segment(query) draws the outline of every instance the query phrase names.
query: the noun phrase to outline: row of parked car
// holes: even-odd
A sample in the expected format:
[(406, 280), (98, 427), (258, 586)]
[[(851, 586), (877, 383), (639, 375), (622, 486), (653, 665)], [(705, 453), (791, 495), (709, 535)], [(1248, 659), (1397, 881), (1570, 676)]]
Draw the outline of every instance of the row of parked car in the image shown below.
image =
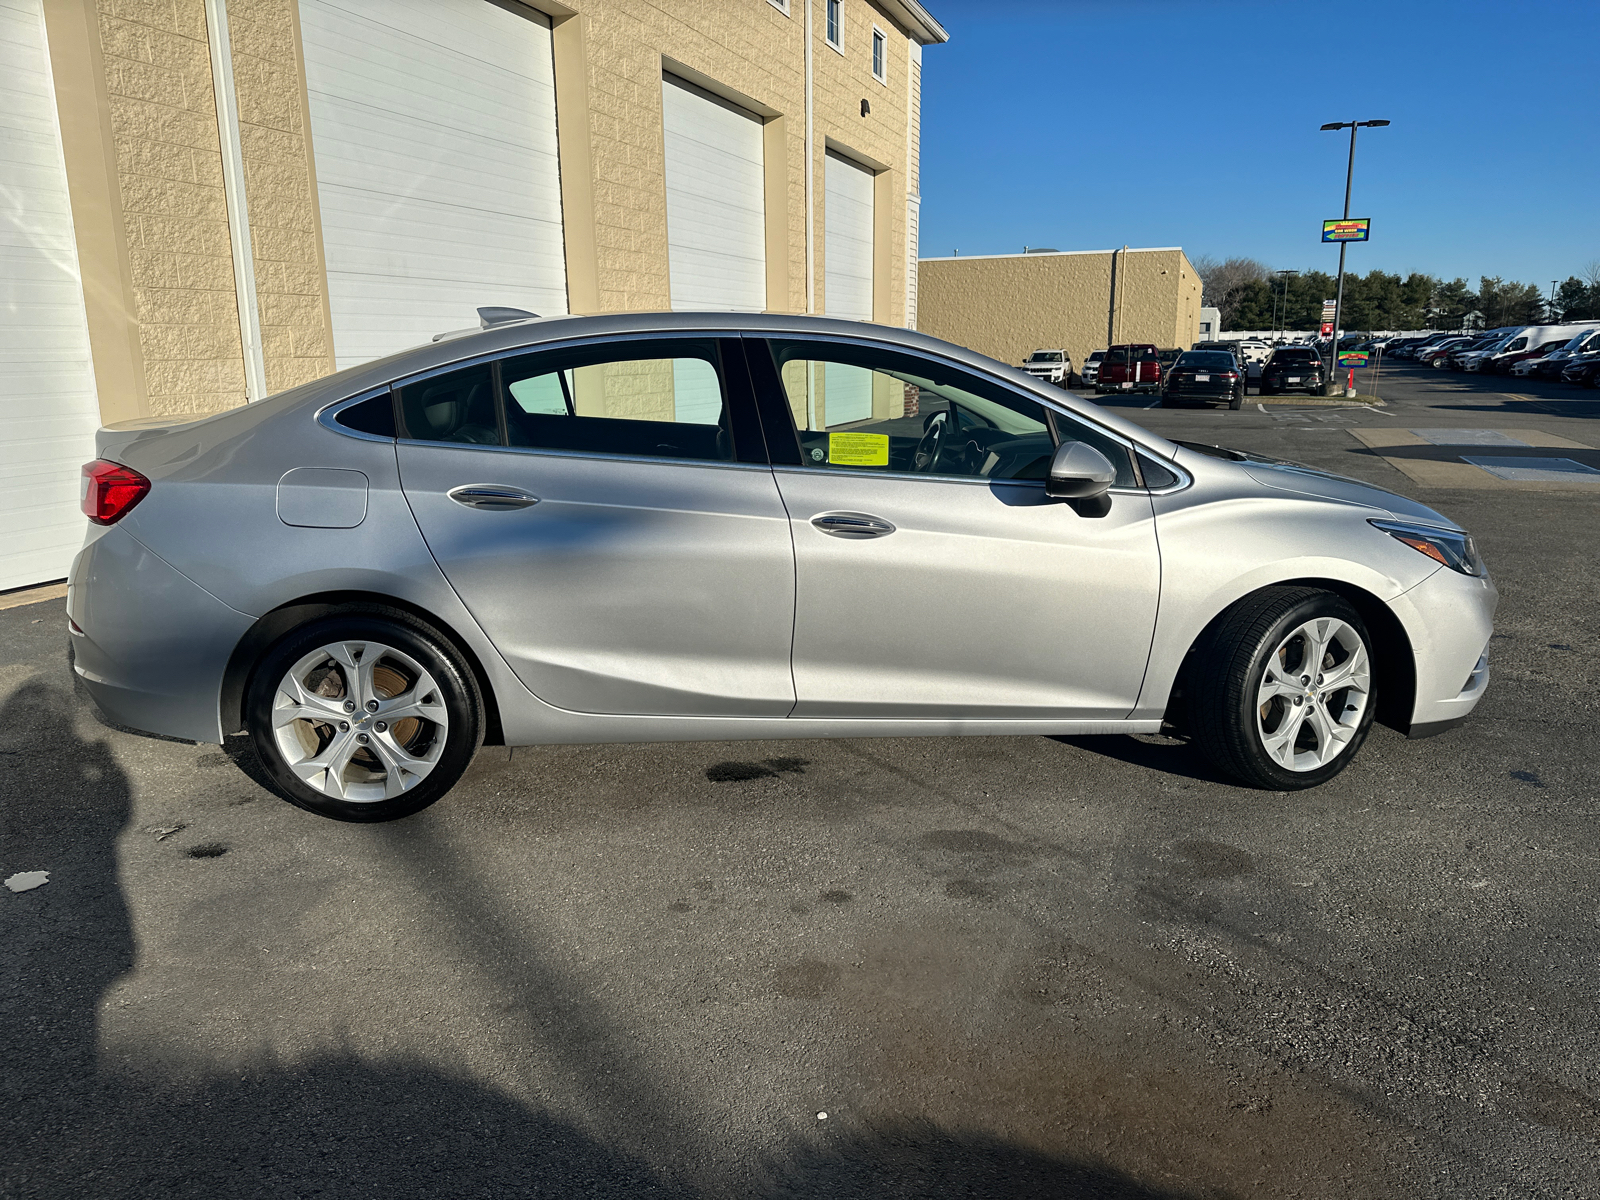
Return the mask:
[(1586, 387), (1600, 387), (1600, 321), (1562, 325), (1508, 327), (1471, 334), (1448, 333), (1368, 342), (1362, 348), (1381, 350), (1385, 357), (1412, 360), (1442, 369), (1556, 379)]
[[(1320, 392), (1326, 375), (1323, 356), (1311, 344), (1295, 343), (1273, 347), (1263, 343), (1218, 341), (1197, 343), (1191, 350), (1162, 349), (1152, 344), (1126, 344), (1092, 352), (1076, 378), (1098, 395), (1121, 392), (1158, 393), (1165, 408), (1188, 403), (1225, 403), (1232, 409), (1241, 409), (1253, 376), (1258, 378), (1263, 396), (1292, 391)], [(1034, 351), (1022, 365), (1035, 378), (1064, 387), (1072, 386), (1074, 379), (1070, 357), (1064, 349), (1047, 349)]]

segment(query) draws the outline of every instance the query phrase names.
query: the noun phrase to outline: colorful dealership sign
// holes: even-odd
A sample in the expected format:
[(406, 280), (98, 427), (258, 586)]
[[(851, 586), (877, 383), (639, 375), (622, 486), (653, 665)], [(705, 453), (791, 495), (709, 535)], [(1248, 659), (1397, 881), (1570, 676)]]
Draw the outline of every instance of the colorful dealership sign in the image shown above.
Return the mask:
[(1348, 368), (1355, 369), (1369, 367), (1369, 356), (1368, 352), (1348, 351), (1341, 351), (1338, 355), (1338, 365), (1342, 368)]
[(1370, 219), (1333, 219), (1324, 221), (1322, 225), (1322, 241), (1328, 243), (1365, 241), (1369, 240), (1370, 228)]

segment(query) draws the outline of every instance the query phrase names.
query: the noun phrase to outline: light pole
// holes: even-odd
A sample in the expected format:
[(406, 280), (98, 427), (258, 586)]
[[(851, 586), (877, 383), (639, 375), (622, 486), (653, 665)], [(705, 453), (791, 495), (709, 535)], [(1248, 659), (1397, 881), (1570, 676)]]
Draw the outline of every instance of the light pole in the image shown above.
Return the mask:
[(1274, 341), (1281, 341), (1279, 334), (1281, 325), (1286, 331), (1287, 315), (1287, 292), (1290, 277), (1298, 274), (1298, 270), (1288, 269), (1281, 269), (1275, 272), (1282, 280), (1282, 314), (1281, 321), (1278, 315), (1277, 297), (1275, 297), (1274, 322)]
[(1552, 279), (1551, 283), (1550, 298), (1548, 309), (1548, 317), (1555, 320), (1555, 298), (1558, 281)]
[[(1336, 302), (1325, 394), (1332, 396), (1335, 392), (1334, 374), (1337, 364), (1337, 353), (1342, 315), (1342, 299), (1344, 279), (1346, 243), (1341, 240), (1336, 297)], [(1350, 148), (1343, 218), (1348, 221), (1350, 214), (1350, 202), (1357, 129), (1363, 127), (1387, 127), (1391, 122), (1387, 120), (1370, 120), (1322, 124), (1320, 128), (1324, 131), (1350, 130)]]

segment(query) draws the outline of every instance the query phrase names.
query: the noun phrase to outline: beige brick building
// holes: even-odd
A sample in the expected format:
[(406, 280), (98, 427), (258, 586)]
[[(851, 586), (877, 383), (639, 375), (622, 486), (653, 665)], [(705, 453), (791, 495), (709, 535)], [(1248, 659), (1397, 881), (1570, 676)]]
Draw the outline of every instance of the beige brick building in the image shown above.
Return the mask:
[(75, 481), (97, 423), (222, 410), (475, 322), (475, 306), (502, 303), (545, 313), (712, 308), (829, 313), (900, 325), (915, 321), (918, 117), (922, 48), (947, 36), (917, 0), (43, 0), (18, 0), (0, 8), (0, 62), (21, 63), (24, 103), (0, 124), (0, 182), (21, 181), (23, 212), (0, 217), (0, 286), (15, 318), (0, 336), (0, 454), (21, 467), (27, 495), (0, 487), (0, 518), (33, 513), (0, 537), (0, 589), (60, 576), (79, 538)]
[(1007, 363), (1018, 364), (1035, 349), (1067, 349), (1076, 368), (1091, 351), (1120, 343), (1152, 343), (1161, 348), (1188, 348), (1197, 340), (1202, 287), (1193, 267), (1180, 248), (1076, 252), (1034, 252), (1024, 254), (921, 259), (918, 269), (920, 300), (917, 326), (924, 332), (971, 348)]

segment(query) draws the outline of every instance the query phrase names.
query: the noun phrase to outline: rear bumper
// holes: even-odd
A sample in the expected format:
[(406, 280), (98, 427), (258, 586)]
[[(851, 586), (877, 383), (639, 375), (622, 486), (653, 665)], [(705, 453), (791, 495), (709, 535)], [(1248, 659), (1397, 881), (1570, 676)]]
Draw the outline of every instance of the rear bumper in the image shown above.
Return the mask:
[(1231, 383), (1171, 384), (1162, 393), (1165, 398), (1178, 401), (1208, 402), (1231, 401), (1240, 384), (1236, 381)]
[(219, 699), (228, 657), (255, 619), (226, 605), (188, 579), (120, 528), (113, 527), (89, 542), (74, 561), (69, 581), (68, 616), (78, 629), (69, 629), (75, 674), (110, 720), (132, 729), (197, 742), (222, 743)]

